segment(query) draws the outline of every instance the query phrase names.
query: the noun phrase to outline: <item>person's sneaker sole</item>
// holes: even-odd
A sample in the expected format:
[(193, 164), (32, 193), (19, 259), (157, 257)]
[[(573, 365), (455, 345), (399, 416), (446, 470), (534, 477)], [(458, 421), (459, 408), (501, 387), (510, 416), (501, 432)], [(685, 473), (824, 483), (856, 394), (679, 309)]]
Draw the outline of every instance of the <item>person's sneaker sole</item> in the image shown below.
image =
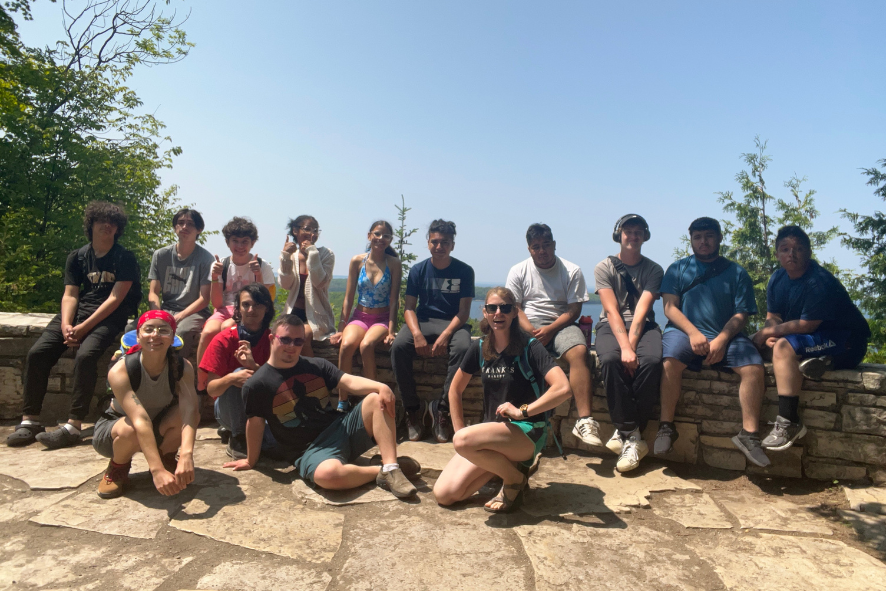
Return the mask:
[(644, 451), (642, 451), (642, 448), (638, 448), (638, 459), (636, 464), (622, 466), (616, 465), (616, 470), (620, 473), (625, 473), (634, 470), (638, 468), (642, 459), (648, 455), (648, 448)]
[(666, 455), (672, 453), (674, 450), (674, 443), (678, 440), (680, 435), (675, 429), (672, 434), (670, 441), (670, 445), (667, 450), (660, 451), (657, 446), (658, 437), (657, 436), (653, 444), (653, 451), (654, 455)]
[(819, 358), (810, 358), (802, 361), (799, 365), (800, 371), (803, 376), (807, 378), (817, 380), (821, 379), (826, 372), (833, 370), (833, 364), (832, 360), (818, 357)]
[(403, 474), (403, 478), (410, 487), (403, 490), (395, 490), (395, 487), (391, 485), (391, 480), (380, 469), (376, 481), (377, 486), (390, 492), (397, 498), (404, 499), (413, 497), (417, 494), (417, 490)]
[(765, 450), (778, 451), (783, 451), (788, 449), (799, 439), (805, 436), (807, 432), (805, 425), (801, 425), (800, 430), (790, 439), (784, 444), (780, 446), (762, 446)]
[(746, 456), (747, 460), (759, 467), (767, 467), (771, 464), (771, 460), (766, 457), (764, 452), (765, 463), (756, 459), (752, 456), (751, 452), (741, 441), (738, 435), (731, 437), (731, 439), (734, 445)]
[[(619, 437), (614, 436), (609, 439), (606, 444), (605, 447), (617, 455), (620, 455), (623, 447), (623, 443)], [(614, 435), (618, 433), (617, 430)]]
[[(604, 447), (602, 440), (597, 436), (590, 435), (589, 440), (582, 437), (578, 428), (578, 422), (575, 423), (577, 424), (573, 427), (572, 434), (582, 442), (592, 447), (600, 448)], [(597, 429), (599, 432), (599, 423), (597, 423)]]

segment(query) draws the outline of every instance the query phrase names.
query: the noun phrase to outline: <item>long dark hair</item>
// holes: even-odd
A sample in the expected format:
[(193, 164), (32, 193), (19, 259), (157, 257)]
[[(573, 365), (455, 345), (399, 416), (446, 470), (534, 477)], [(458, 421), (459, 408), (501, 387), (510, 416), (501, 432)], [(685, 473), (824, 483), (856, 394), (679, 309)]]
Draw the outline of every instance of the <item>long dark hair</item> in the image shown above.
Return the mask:
[[(370, 225), (369, 232), (370, 234), (376, 227), (380, 226), (384, 226), (388, 233), (393, 234), (393, 229), (390, 223), (385, 220), (377, 220)], [(394, 257), (400, 259), (398, 254), (389, 244), (385, 250), (386, 254)], [(371, 244), (368, 244), (366, 250), (368, 253), (372, 245)]]
[[(520, 328), (517, 315), (512, 320), (509, 332), (509, 341), (507, 347), (500, 355), (518, 356), (521, 353), (528, 339), (524, 331)], [(492, 336), (492, 330), (485, 316), (480, 323), (480, 329), (484, 337), (482, 345), (482, 352), (483, 356), (486, 361), (491, 361), (495, 359), (499, 356), (494, 347), (494, 339)], [(500, 286), (488, 289), (485, 302), (489, 300), (490, 295), (498, 295), (506, 304), (516, 305), (516, 299), (512, 292), (508, 288)]]
[(262, 332), (268, 329), (275, 313), (273, 300), (267, 287), (260, 283), (254, 282), (245, 286), (237, 293), (235, 298), (233, 318), (238, 325), (242, 323), (242, 317), (239, 310), (241, 295), (243, 292), (247, 292), (255, 302), (256, 304), (266, 306), (266, 311), (262, 321)]
[(294, 238), (296, 238), (296, 233), (294, 230), (302, 227), (304, 223), (310, 220), (319, 226), (319, 223), (315, 217), (310, 215), (301, 215), (297, 217), (289, 220), (288, 225), (290, 235)]

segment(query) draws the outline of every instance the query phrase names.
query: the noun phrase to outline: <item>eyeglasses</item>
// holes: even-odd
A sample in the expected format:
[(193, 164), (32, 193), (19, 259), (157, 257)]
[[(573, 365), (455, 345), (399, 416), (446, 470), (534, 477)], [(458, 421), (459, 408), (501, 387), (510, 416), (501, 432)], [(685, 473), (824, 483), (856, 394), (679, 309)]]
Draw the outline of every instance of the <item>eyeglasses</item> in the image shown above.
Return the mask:
[(319, 236), (321, 232), (321, 228), (314, 228), (306, 226), (304, 227), (299, 227), (298, 229), (305, 232), (318, 235)]
[(493, 314), (499, 311), (504, 314), (509, 314), (513, 308), (513, 304), (485, 304), (484, 307), (485, 311), (490, 314)]
[(375, 232), (370, 233), (376, 238), (383, 239), (387, 239), (389, 240), (393, 238), (393, 234), (387, 234), (375, 231), (377, 232)]
[(152, 335), (156, 334), (163, 337), (168, 337), (173, 335), (173, 331), (170, 327), (166, 326), (160, 326), (160, 327), (149, 325), (145, 325), (141, 328), (141, 332), (145, 335)]
[(295, 338), (274, 335), (277, 340), (284, 346), (303, 346), (306, 339), (297, 337)]

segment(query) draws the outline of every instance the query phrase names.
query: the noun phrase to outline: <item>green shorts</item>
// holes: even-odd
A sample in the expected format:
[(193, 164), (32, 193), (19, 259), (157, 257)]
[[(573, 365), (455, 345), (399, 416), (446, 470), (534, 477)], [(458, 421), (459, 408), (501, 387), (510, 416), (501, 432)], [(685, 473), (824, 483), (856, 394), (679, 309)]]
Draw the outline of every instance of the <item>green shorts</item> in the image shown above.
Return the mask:
[(313, 479), (315, 471), (322, 462), (331, 459), (337, 459), (343, 464), (351, 463), (358, 457), (373, 447), (375, 443), (366, 431), (362, 416), (362, 401), (331, 424), (311, 443), (305, 451), (294, 463), (300, 477), (311, 486), (315, 484)]
[(520, 429), (534, 444), (534, 450), (531, 458), (521, 463), (526, 466), (531, 466), (535, 458), (544, 448), (547, 442), (547, 436), (550, 425), (549, 421), (536, 422), (526, 421), (511, 421), (511, 424)]

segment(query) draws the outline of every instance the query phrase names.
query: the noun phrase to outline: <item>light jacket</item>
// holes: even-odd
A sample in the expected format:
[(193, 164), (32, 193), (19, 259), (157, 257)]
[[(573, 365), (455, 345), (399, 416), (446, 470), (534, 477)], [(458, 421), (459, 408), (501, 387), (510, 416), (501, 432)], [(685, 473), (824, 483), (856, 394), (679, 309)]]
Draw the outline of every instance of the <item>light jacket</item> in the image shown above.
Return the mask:
[[(308, 275), (305, 286), (305, 309), (308, 322), (313, 332), (313, 339), (319, 341), (327, 340), (336, 331), (333, 311), (329, 301), (328, 290), (332, 277), (335, 260), (334, 252), (325, 247), (312, 245), (305, 250)], [(300, 288), (300, 281), (297, 251), (291, 254), (281, 250), (278, 274), (281, 287), (288, 290), (288, 296), (285, 305), (285, 312), (290, 313), (298, 296)]]

